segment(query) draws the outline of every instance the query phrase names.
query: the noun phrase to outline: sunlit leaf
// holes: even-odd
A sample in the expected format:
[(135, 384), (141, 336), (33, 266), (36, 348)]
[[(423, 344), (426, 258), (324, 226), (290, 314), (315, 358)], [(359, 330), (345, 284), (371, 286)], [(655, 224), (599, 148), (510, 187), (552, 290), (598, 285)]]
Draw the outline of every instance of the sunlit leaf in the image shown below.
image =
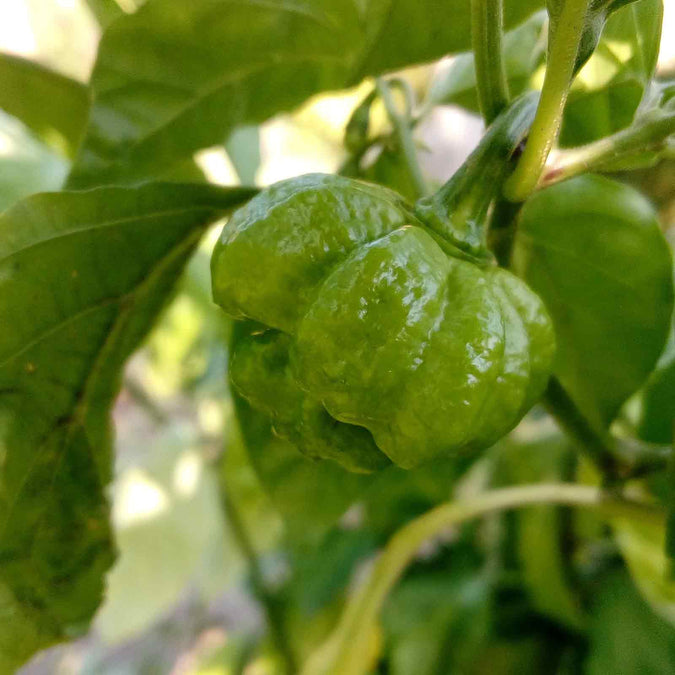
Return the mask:
[(656, 66), (663, 11), (662, 0), (641, 0), (623, 7), (610, 16), (604, 28), (598, 48), (576, 78), (566, 106), (560, 140), (561, 146), (572, 146), (587, 143), (620, 130), (630, 124)]
[(7, 54), (0, 54), (0, 108), (20, 120), (47, 144), (63, 152), (69, 157), (74, 155), (85, 128), (89, 106), (89, 91), (85, 85), (23, 58)]
[(113, 558), (105, 488), (111, 473), (109, 408), (118, 389), (122, 365), (150, 327), (207, 224), (252, 195), (249, 190), (150, 183), (140, 189), (102, 189), (81, 193), (54, 193), (31, 196), (0, 216), (0, 323), (12, 329), (0, 332), (0, 448), (3, 460), (0, 482), (0, 594), (4, 602), (0, 610), (0, 672), (10, 672), (35, 650), (85, 629), (102, 596), (103, 575)]
[[(95, 98), (86, 139), (70, 181), (73, 187), (141, 180), (200, 149), (222, 143), (236, 126), (258, 123), (281, 111), (292, 109), (315, 93), (357, 84), (363, 77), (415, 63), (433, 60), (443, 55), (470, 47), (469, 1), (463, 0), (448, 14), (447, 4), (441, 0), (370, 0), (356, 4), (350, 0), (328, 0), (302, 5), (284, 0), (245, 3), (228, 0), (151, 0), (134, 14), (117, 19), (104, 34), (91, 83)], [(521, 0), (508, 3), (507, 22), (512, 25), (542, 5), (536, 0)]]

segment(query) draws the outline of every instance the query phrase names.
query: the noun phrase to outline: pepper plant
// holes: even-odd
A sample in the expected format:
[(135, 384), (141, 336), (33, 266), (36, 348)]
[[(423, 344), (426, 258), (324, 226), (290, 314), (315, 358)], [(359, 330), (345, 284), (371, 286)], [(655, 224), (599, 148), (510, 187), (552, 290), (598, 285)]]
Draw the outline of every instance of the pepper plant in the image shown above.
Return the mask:
[[(113, 409), (127, 361), (158, 323), (211, 225), (220, 233), (210, 260), (212, 300), (206, 307), (229, 354), (218, 375), (230, 382), (234, 415), (216, 458), (224, 515), (246, 558), (249, 584), (263, 610), (266, 627), (239, 656), (236, 672), (266, 653), (269, 672), (314, 675), (489, 673), (675, 673), (675, 557), (673, 271), (668, 203), (675, 199), (672, 180), (657, 192), (674, 161), (675, 85), (656, 70), (663, 10), (661, 0), (312, 0), (302, 1), (148, 0), (126, 14), (112, 1), (90, 0), (102, 32), (94, 70), (86, 86), (17, 56), (0, 55), (0, 107), (63, 166), (57, 187), (5, 163), (0, 181), (0, 426), (0, 673), (13, 673), (40, 650), (85, 634), (102, 601), (116, 550), (108, 491), (113, 475)], [(323, 93), (360, 85), (365, 94), (345, 126), (343, 163), (336, 173), (299, 176), (268, 186), (255, 186), (233, 143), (238, 133)], [(482, 116), (486, 132), (473, 152), (445, 184), (437, 184), (422, 171), (416, 131), (437, 109), (452, 103)], [(285, 558), (286, 574), (271, 580), (262, 563), (271, 552), (255, 544), (256, 518), (238, 498), (230, 474), (236, 446), (284, 527), (273, 554)], [(229, 187), (209, 183), (194, 162), (195, 152), (224, 143), (245, 184)], [(421, 84), (405, 68), (450, 56), (455, 59)]]

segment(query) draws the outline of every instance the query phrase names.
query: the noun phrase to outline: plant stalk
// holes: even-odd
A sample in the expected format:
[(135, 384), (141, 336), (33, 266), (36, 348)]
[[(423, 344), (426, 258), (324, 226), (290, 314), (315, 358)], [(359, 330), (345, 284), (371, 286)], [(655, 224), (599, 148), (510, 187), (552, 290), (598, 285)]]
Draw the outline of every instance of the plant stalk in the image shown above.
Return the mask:
[(488, 127), (509, 103), (509, 90), (503, 58), (503, 0), (471, 0), (471, 29), (479, 106), (486, 125)]
[(647, 151), (658, 151), (664, 147), (669, 137), (675, 133), (675, 111), (664, 114), (660, 114), (652, 119), (632, 126), (617, 133), (584, 146), (560, 153), (556, 162), (544, 175), (539, 187), (544, 187), (587, 172), (598, 172), (608, 169), (612, 163), (633, 157)]
[(556, 377), (552, 376), (549, 381), (543, 400), (548, 412), (558, 423), (568, 436), (577, 441), (580, 448), (603, 476), (607, 485), (617, 484), (621, 477), (611, 438), (602, 435), (595, 430), (579, 409)]
[(524, 151), (513, 174), (507, 181), (504, 188), (504, 195), (508, 200), (516, 202), (524, 201), (536, 188), (544, 168), (549, 153), (559, 134), (564, 109), (572, 79), (589, 0), (565, 0), (549, 49), (544, 82), (535, 119)]
[(252, 589), (255, 596), (262, 606), (273, 643), (282, 660), (285, 675), (292, 675), (299, 670), (285, 630), (283, 615), (277, 599), (268, 589), (254, 548), (250, 540), (238, 508), (224, 489), (221, 500), (225, 515), (235, 538), (248, 565)]
[(362, 675), (367, 669), (369, 644), (379, 613), (387, 596), (423, 543), (443, 531), (493, 512), (538, 504), (553, 504), (588, 507), (607, 519), (624, 518), (661, 526), (666, 521), (662, 511), (644, 504), (615, 497), (596, 487), (572, 484), (537, 484), (499, 489), (484, 493), (469, 500), (447, 503), (436, 507), (399, 530), (390, 540), (365, 581), (347, 603), (337, 627), (327, 642), (314, 653), (301, 672), (302, 675)]
[(382, 78), (378, 78), (376, 86), (385, 107), (388, 116), (393, 126), (398, 142), (403, 154), (410, 177), (414, 185), (418, 197), (424, 197), (428, 192), (428, 188), (420, 167), (416, 149), (412, 135), (412, 123), (409, 109), (407, 115), (401, 115), (398, 111), (388, 82)]

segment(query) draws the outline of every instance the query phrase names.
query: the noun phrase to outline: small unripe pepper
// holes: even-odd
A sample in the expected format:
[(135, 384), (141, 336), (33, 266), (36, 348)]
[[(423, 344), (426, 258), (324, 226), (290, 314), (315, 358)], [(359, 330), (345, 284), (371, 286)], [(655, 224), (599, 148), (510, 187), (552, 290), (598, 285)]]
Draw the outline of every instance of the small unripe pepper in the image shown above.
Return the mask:
[(519, 101), (496, 122), (465, 166), (435, 195), (412, 206), (392, 190), (339, 176), (314, 174), (288, 180), (270, 187), (233, 215), (222, 234), (211, 259), (214, 300), (233, 318), (251, 322), (247, 336), (234, 348), (230, 372), (233, 387), (255, 408), (269, 415), (277, 434), (292, 441), (306, 455), (334, 460), (353, 471), (374, 471), (392, 462), (407, 469), (439, 457), (484, 449), (512, 429), (542, 393), (552, 361), (554, 341), (550, 320), (539, 298), (517, 277), (495, 266), (485, 245), (487, 209), (506, 176), (508, 156), (531, 120), (531, 101)]

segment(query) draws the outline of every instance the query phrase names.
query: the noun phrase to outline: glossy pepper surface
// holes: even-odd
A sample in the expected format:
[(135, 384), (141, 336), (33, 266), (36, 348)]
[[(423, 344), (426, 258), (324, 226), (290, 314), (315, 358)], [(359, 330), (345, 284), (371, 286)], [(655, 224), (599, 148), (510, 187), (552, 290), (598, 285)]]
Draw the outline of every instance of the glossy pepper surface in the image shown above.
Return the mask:
[(233, 318), (251, 321), (251, 331), (235, 347), (229, 375), (236, 390), (255, 408), (269, 414), (277, 434), (291, 440), (305, 455), (335, 460), (352, 471), (372, 471), (392, 462), (407, 469), (441, 456), (484, 449), (511, 429), (541, 394), (548, 375), (554, 343), (550, 321), (539, 298), (516, 276), (464, 251), (422, 220), (426, 209), (412, 207), (389, 189), (338, 176), (314, 174), (284, 181), (262, 192), (234, 215), (224, 229), (211, 260), (214, 300)]

